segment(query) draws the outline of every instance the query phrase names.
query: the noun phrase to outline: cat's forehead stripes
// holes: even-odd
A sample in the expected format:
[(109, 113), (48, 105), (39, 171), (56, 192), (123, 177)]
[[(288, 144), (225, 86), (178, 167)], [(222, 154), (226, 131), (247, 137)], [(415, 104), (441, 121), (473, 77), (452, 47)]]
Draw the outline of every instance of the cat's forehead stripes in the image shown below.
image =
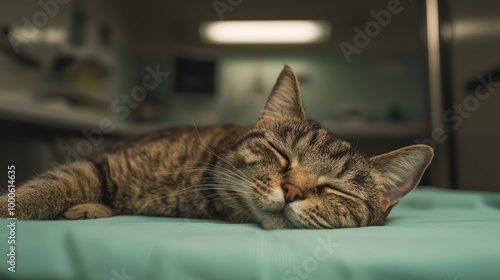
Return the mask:
[(349, 157), (345, 159), (340, 170), (336, 175), (337, 178), (341, 178), (345, 175), (347, 171), (351, 169), (355, 163), (355, 161), (353, 158)]
[(371, 185), (374, 183), (367, 165), (366, 159), (356, 151), (351, 143), (339, 139), (334, 135), (328, 131), (318, 126), (311, 126), (305, 129), (291, 128), (283, 128), (284, 131), (292, 131), (292, 134), (287, 134), (288, 138), (282, 140), (287, 141), (291, 148), (292, 152), (296, 154), (299, 164), (307, 167), (320, 175), (334, 179), (339, 179), (358, 189)]
[(231, 150), (235, 150), (236, 149), (240, 146), (245, 143), (253, 140), (264, 139), (266, 138), (264, 131), (255, 131), (246, 135), (237, 141), (237, 142), (230, 144), (228, 148)]
[(334, 135), (328, 131), (320, 127), (313, 126), (311, 127), (284, 127), (283, 130), (276, 133), (276, 138), (283, 142), (294, 152), (298, 153), (298, 156), (307, 156), (309, 155), (317, 157), (328, 157), (329, 160), (338, 160), (343, 158), (352, 156), (355, 152), (351, 144), (350, 143), (339, 139)]

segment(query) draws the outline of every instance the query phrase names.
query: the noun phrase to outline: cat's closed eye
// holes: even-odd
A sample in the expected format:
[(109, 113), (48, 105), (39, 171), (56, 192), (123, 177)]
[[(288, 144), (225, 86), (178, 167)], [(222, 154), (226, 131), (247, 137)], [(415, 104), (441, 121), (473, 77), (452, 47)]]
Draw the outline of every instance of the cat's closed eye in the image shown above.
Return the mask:
[(279, 160), (282, 167), (282, 173), (285, 174), (289, 172), (291, 168), (291, 163), (290, 159), (285, 152), (284, 152), (271, 142), (268, 142), (268, 143), (276, 154)]
[(316, 188), (318, 195), (332, 194), (349, 197), (356, 198), (360, 199), (359, 198), (359, 197), (335, 185), (329, 184), (322, 184), (316, 187)]

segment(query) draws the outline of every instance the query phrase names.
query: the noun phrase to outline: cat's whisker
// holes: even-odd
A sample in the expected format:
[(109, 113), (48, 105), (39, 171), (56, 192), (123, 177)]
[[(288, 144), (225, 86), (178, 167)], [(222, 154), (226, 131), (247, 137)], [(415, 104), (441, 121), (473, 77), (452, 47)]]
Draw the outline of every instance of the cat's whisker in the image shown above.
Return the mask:
[(249, 178), (248, 178), (243, 174), (244, 175), (237, 174), (233, 172), (230, 170), (211, 164), (206, 164), (210, 166), (203, 168), (188, 168), (188, 167), (176, 169), (176, 170), (161, 172), (157, 172), (156, 175), (167, 175), (178, 174), (186, 172), (188, 175), (192, 172), (196, 172), (200, 171), (207, 172), (213, 175), (223, 176), (227, 177), (228, 176), (237, 177), (238, 179), (246, 181), (248, 183), (252, 183)]
[(206, 150), (207, 150), (222, 161), (224, 162), (235, 170), (243, 174), (243, 172), (237, 168), (228, 161), (217, 154), (208, 147), (208, 145), (204, 144), (198, 129), (195, 123), (193, 123), (195, 127), (195, 129), (197, 133), (201, 143), (204, 145)]
[[(238, 181), (227, 181), (232, 184), (225, 185), (221, 185), (210, 180), (204, 180), (205, 182), (200, 182), (192, 186), (175, 191), (167, 195), (151, 199), (143, 199), (142, 201), (146, 202), (153, 201), (160, 199), (166, 196), (180, 195), (185, 193), (197, 191), (205, 189), (222, 190), (229, 190), (235, 193), (240, 193), (250, 195), (253, 193), (247, 190), (247, 188)], [(168, 186), (166, 187), (171, 188), (177, 185), (184, 184), (184, 183), (174, 185)]]
[[(153, 201), (158, 200), (167, 196), (174, 196), (185, 193), (199, 191), (199, 189), (198, 184), (197, 184), (175, 191), (171, 192), (165, 195), (160, 196), (150, 199), (146, 199), (139, 200), (142, 202), (149, 202)], [(184, 182), (173, 185), (166, 186), (162, 189), (169, 189), (186, 183)]]
[(223, 168), (222, 167), (210, 164), (205, 164), (209, 166), (205, 167), (186, 167), (160, 172), (156, 172), (155, 174), (156, 176), (163, 175), (169, 175), (178, 173), (189, 172), (196, 172), (201, 171), (205, 172), (222, 171), (220, 174), (230, 174), (239, 178), (243, 180), (249, 180), (249, 178), (245, 178), (244, 176), (237, 174), (236, 174), (230, 170)]
[[(217, 172), (210, 170), (204, 170), (215, 175), (219, 176), (217, 180), (223, 182), (234, 184), (236, 184), (240, 186), (240, 188), (244, 189), (248, 188), (243, 184), (242, 185), (242, 180), (246, 180), (247, 179), (241, 178), (240, 179), (232, 177), (234, 174), (223, 173)], [(197, 187), (195, 186), (205, 182), (210, 182), (215, 184), (216, 179), (212, 178), (204, 178), (204, 179), (188, 181), (182, 182), (174, 185), (170, 185), (163, 187), (166, 188), (170, 188), (168, 189), (174, 188), (181, 185), (193, 183), (192, 189)], [(247, 184), (251, 184), (252, 182), (247, 180)]]
[[(195, 202), (201, 202), (205, 200), (207, 200), (207, 202), (222, 201), (233, 201), (229, 198), (221, 196), (218, 194), (211, 194), (213, 195), (208, 195), (197, 199)], [(245, 198), (246, 197), (240, 194), (235, 194), (243, 198)]]
[[(202, 200), (206, 199), (210, 200), (210, 199), (215, 197), (216, 198), (225, 198), (219, 194), (211, 194), (200, 198), (198, 198), (198, 200)], [(239, 196), (244, 198), (245, 197), (244, 194), (241, 194), (235, 193), (231, 195)]]
[(253, 182), (240, 176), (237, 176), (236, 174), (220, 172), (221, 171), (215, 171), (213, 174), (217, 176), (218, 179), (235, 180), (233, 181), (240, 182), (244, 182), (248, 184), (252, 184)]
[(158, 176), (163, 175), (161, 176), (166, 176), (176, 174), (186, 173), (188, 175), (193, 172), (204, 171), (207, 169), (204, 167), (182, 167), (184, 168), (180, 168), (163, 171), (155, 172), (154, 175)]
[(360, 138), (358, 137), (355, 145), (354, 150), (356, 150), (358, 146)]
[(213, 170), (218, 172), (216, 174), (216, 175), (223, 176), (229, 176), (236, 177), (236, 179), (242, 180), (248, 183), (249, 184), (253, 183), (253, 181), (254, 179), (248, 175), (244, 173), (240, 173), (243, 175), (237, 174), (231, 170), (225, 168), (217, 167)]
[[(235, 189), (231, 187), (229, 187), (229, 185), (222, 186), (213, 184), (203, 184), (205, 185), (200, 185), (191, 187), (189, 191), (193, 191), (194, 193), (195, 189), (199, 188), (203, 189), (205, 187), (209, 187), (209, 189), (214, 190), (233, 191), (232, 195), (241, 196), (241, 197), (245, 197), (245, 195), (253, 195), (253, 193), (249, 191), (245, 192), (239, 191), (235, 191)], [(189, 192), (188, 191), (184, 192), (183, 193), (183, 189), (182, 192), (176, 192), (162, 196), (154, 198), (149, 200), (145, 200), (145, 202), (149, 202), (164, 198), (165, 197), (173, 195), (177, 195), (185, 193)], [(210, 194), (201, 197), (196, 200), (197, 201), (201, 201), (205, 199), (205, 198), (209, 200), (209, 202), (211, 197), (220, 197), (220, 194)]]

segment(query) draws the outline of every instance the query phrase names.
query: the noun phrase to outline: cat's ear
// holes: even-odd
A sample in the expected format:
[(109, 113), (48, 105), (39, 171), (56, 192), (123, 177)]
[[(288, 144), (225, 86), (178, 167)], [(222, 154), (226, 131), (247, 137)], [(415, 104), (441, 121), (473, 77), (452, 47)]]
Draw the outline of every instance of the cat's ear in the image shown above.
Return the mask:
[(382, 209), (387, 214), (396, 203), (416, 187), (433, 157), (433, 150), (430, 146), (418, 144), (406, 147), (384, 154), (370, 158), (370, 161), (380, 177), (379, 180), (383, 186), (383, 194), (380, 201)]
[(257, 124), (264, 124), (276, 119), (291, 118), (306, 119), (307, 117), (303, 106), (299, 82), (297, 77), (291, 68), (286, 65), (281, 72), (268, 98), (260, 118)]

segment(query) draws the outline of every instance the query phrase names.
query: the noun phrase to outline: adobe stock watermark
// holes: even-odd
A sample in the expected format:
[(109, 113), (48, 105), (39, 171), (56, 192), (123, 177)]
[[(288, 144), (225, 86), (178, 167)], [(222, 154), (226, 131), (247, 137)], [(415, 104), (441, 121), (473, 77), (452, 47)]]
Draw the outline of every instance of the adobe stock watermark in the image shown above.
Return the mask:
[(325, 261), (335, 253), (334, 249), (338, 249), (339, 244), (332, 242), (330, 234), (326, 239), (320, 238), (319, 237), (316, 239), (318, 244), (314, 250), (312, 256), (309, 256), (303, 259), (301, 263), (292, 265), (291, 267), (282, 274), (282, 280), (301, 280), (308, 279), (312, 273), (316, 271), (321, 263)]
[[(476, 87), (473, 95), (469, 95), (459, 104), (453, 104), (453, 107), (445, 111), (442, 116), (443, 123), (451, 124), (451, 129), (456, 130), (461, 127), (465, 119), (467, 119), (471, 116), (473, 112), (477, 111), (480, 106), (480, 103), (490, 98), (492, 94), (496, 92), (496, 88), (500, 87), (500, 82), (496, 82), (492, 80), (492, 74), (490, 73), (486, 79), (481, 75), (476, 78), (481, 83)], [(431, 137), (423, 140), (416, 139), (414, 142), (418, 144), (427, 144), (436, 149), (436, 144), (441, 144), (448, 140), (448, 136), (444, 128), (437, 127), (432, 130)]]
[(23, 23), (23, 27), (19, 29), (19, 32), (9, 34), (8, 38), (15, 53), (19, 53), (19, 47), (20, 45), (40, 36), (40, 29), (48, 25), (50, 19), (56, 16), (60, 10), (61, 6), (66, 4), (70, 2), (70, 0), (38, 0), (38, 5), (41, 9), (33, 14), (30, 18), (24, 16), (20, 19)]
[(220, 20), (224, 20), (224, 13), (229, 12), (233, 12), (237, 6), (238, 6), (244, 1), (242, 0), (213, 0), (212, 4)]
[[(110, 109), (114, 114), (117, 114), (118, 119), (122, 121), (126, 119), (130, 113), (131, 110), (137, 107), (139, 103), (145, 100), (149, 91), (156, 89), (171, 73), (161, 71), (159, 63), (153, 68), (149, 65), (145, 67), (147, 73), (142, 80), (142, 85), (138, 85), (132, 88), (130, 94), (121, 94), (119, 98), (117, 98), (111, 102)], [(65, 162), (71, 162), (77, 160), (82, 160), (93, 152), (95, 148), (99, 146), (103, 140), (104, 134), (112, 133), (117, 128), (112, 119), (108, 118), (102, 118), (97, 127), (91, 130), (83, 129), (82, 132), (86, 139), (80, 141), (76, 144), (75, 149), (68, 145), (65, 147), (66, 155)], [(57, 162), (53, 162), (53, 167), (60, 164)]]
[(382, 31), (382, 29), (387, 27), (391, 22), (394, 15), (398, 15), (402, 12), (404, 8), (399, 0), (389, 0), (387, 3), (387, 8), (379, 11), (371, 10), (370, 14), (373, 20), (368, 21), (365, 25), (363, 30), (357, 26), (353, 28), (355, 32), (353, 40), (353, 45), (345, 42), (340, 42), (339, 46), (346, 60), (350, 64), (352, 61), (352, 55), (361, 53), (362, 49), (366, 48), (370, 44), (372, 39), (378, 36)]
[(122, 267), (121, 272), (120, 274), (116, 269), (113, 269), (111, 272), (111, 274), (114, 276), (110, 279), (113, 280), (134, 280), (135, 278), (136, 277), (132, 275), (128, 275), (126, 272), (125, 267)]

